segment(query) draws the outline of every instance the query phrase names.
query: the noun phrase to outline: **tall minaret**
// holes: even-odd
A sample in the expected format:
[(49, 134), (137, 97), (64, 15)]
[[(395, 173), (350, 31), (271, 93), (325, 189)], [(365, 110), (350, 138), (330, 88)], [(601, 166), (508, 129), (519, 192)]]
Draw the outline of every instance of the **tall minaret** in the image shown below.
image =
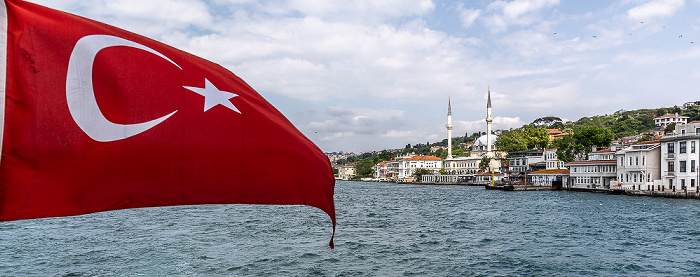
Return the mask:
[(453, 128), (451, 117), (451, 102), (449, 96), (448, 98), (448, 110), (447, 119), (448, 121), (446, 126), (447, 130), (448, 141), (447, 150), (447, 159), (452, 159), (452, 138), (451, 140), (452, 134), (452, 126)]
[(488, 88), (487, 115), (486, 119), (487, 127), (487, 143), (487, 156), (489, 157), (493, 157), (491, 145), (491, 137), (492, 129), (491, 125), (493, 120), (491, 112), (492, 107), (491, 107), (490, 86)]

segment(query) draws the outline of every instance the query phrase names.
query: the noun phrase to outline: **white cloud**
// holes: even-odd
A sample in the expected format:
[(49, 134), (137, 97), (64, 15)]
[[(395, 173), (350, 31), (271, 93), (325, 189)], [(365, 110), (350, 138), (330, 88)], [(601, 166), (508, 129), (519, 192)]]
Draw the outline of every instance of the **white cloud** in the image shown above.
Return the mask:
[(461, 3), (459, 4), (458, 9), (460, 15), (460, 19), (463, 27), (467, 28), (471, 27), (476, 20), (481, 14), (481, 10), (479, 9), (465, 9)]
[(685, 5), (685, 0), (654, 0), (633, 8), (628, 11), (627, 14), (631, 19), (641, 20), (650, 19), (654, 17), (667, 17), (672, 15), (676, 13), (679, 9)]
[(526, 26), (535, 23), (541, 18), (539, 14), (540, 11), (555, 6), (559, 4), (559, 0), (517, 0), (508, 2), (499, 0), (489, 4), (487, 9), (492, 13), (485, 21), (486, 25), (494, 32), (501, 32), (507, 30), (508, 26), (514, 24)]

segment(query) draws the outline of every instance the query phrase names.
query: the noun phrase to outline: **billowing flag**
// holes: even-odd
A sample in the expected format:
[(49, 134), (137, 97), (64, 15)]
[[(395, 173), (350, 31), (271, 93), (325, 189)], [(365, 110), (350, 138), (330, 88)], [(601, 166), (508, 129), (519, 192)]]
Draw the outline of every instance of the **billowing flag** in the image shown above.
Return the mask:
[(0, 38), (0, 75), (2, 119), (0, 170), (0, 221), (76, 215), (117, 209), (177, 205), (242, 203), (249, 204), (300, 204), (320, 208), (330, 216), (335, 230), (334, 180), (330, 164), (326, 156), (279, 112), (243, 81), (221, 66), (155, 41), (108, 25), (19, 0), (4, 0), (2, 8)]

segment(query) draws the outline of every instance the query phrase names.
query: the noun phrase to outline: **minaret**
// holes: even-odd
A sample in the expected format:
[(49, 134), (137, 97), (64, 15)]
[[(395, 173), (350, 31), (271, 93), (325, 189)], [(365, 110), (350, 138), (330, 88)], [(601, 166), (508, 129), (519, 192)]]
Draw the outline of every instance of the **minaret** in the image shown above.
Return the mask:
[(446, 126), (447, 130), (448, 141), (447, 150), (447, 159), (452, 159), (452, 138), (451, 140), (452, 134), (452, 126), (453, 128), (451, 117), (451, 102), (449, 96), (448, 98), (448, 108), (447, 121), (448, 121)]
[(491, 112), (492, 107), (491, 107), (490, 86), (488, 88), (487, 115), (486, 119), (487, 127), (487, 140), (487, 156), (489, 157), (493, 157), (491, 145), (491, 137), (492, 129), (491, 124), (493, 120)]

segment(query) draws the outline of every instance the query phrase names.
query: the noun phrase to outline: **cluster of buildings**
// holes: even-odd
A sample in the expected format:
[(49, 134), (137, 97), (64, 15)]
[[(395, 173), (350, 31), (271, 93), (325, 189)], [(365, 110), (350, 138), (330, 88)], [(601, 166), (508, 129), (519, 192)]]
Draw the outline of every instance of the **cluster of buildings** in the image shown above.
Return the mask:
[[(572, 162), (565, 163), (557, 158), (557, 149), (540, 149), (506, 153), (497, 150), (494, 145), (497, 137), (491, 130), (492, 123), (490, 89), (487, 104), (487, 131), (470, 146), (470, 155), (465, 157), (453, 157), (451, 144), (451, 105), (448, 100), (447, 129), (448, 139), (447, 158), (443, 159), (433, 156), (420, 156), (410, 155), (379, 163), (373, 167), (373, 180), (378, 181), (440, 183), (450, 184), (459, 183), (471, 183), (475, 184), (505, 181), (512, 183), (534, 186), (551, 186), (581, 190), (626, 190), (669, 191), (685, 190), (698, 191), (700, 187), (700, 121), (688, 123), (688, 117), (676, 114), (669, 114), (653, 118), (657, 129), (665, 129), (670, 123), (675, 123), (675, 130), (669, 135), (656, 137), (652, 140), (638, 142), (641, 136), (629, 137), (614, 141), (607, 149), (594, 149), (584, 160), (582, 155)], [(339, 168), (339, 179), (351, 179), (355, 175), (354, 163)], [(568, 134), (556, 129), (548, 129), (550, 140)], [(428, 170), (429, 174), (423, 174), (420, 180), (415, 180), (414, 173), (420, 169)], [(484, 161), (488, 164), (484, 171)]]

